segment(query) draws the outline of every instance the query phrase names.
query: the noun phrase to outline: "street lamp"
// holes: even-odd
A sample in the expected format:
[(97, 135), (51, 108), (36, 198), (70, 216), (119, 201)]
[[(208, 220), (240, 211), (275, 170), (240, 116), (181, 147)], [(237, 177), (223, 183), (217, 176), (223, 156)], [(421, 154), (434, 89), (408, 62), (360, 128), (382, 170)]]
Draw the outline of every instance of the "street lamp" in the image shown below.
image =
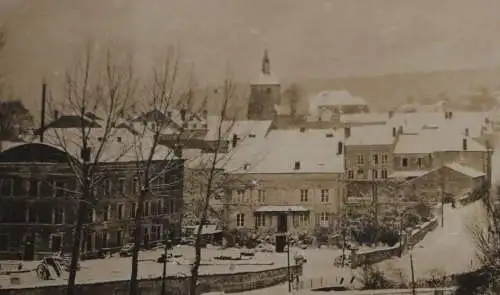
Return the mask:
[(170, 233), (168, 229), (164, 231), (164, 256), (163, 265), (162, 278), (162, 282), (161, 295), (165, 295), (166, 293), (166, 271), (167, 263), (168, 255), (167, 257), (168, 252), (168, 248), (171, 242), (168, 238)]

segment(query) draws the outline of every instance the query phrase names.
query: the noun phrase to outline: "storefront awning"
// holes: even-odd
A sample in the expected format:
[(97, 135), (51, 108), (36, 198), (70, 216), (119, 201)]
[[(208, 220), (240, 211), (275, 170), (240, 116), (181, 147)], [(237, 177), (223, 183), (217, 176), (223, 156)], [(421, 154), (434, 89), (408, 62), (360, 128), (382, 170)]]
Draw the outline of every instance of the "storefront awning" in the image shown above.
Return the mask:
[(267, 212), (278, 212), (282, 213), (291, 212), (307, 212), (310, 210), (300, 206), (263, 206), (259, 208), (254, 212), (262, 213)]

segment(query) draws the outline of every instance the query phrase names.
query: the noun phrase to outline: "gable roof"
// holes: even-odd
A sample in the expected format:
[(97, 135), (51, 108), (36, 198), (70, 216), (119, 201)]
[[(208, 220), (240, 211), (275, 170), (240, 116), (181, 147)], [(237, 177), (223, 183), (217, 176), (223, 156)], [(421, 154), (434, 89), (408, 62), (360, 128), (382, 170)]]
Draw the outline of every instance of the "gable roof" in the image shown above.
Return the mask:
[[(310, 129), (302, 131), (298, 129), (292, 129), (290, 130), (272, 130), (265, 139), (257, 144), (262, 146), (246, 146), (242, 152), (236, 150), (236, 160), (231, 159), (229, 165), (234, 171), (234, 173), (264, 174), (281, 173), (291, 173), (295, 174), (306, 173), (344, 173), (344, 160), (343, 155), (337, 155), (339, 142), (343, 141), (342, 136), (330, 129)], [(300, 169), (295, 169), (296, 161), (300, 164)], [(246, 163), (248, 167), (246, 171), (243, 167)]]
[(327, 90), (320, 92), (310, 99), (310, 104), (312, 107), (327, 106), (355, 106), (359, 105), (368, 106), (367, 102), (363, 98), (352, 96), (350, 92), (346, 90)]
[[(424, 130), (414, 134), (404, 134), (400, 135), (394, 149), (394, 154), (426, 154), (434, 152), (457, 151), (463, 151), (463, 143), (464, 137), (461, 133), (438, 129), (436, 130)], [(486, 152), (486, 148), (476, 141), (469, 137), (467, 140), (467, 151)]]
[(395, 139), (392, 132), (392, 129), (385, 125), (371, 125), (367, 126), (349, 127), (351, 131), (350, 135), (345, 141), (346, 146), (357, 146), (380, 145), (391, 145), (394, 143)]
[[(265, 137), (270, 129), (272, 124), (271, 120), (264, 121), (250, 120), (224, 121), (222, 123), (216, 116), (212, 116), (207, 118), (208, 131), (204, 139), (210, 141), (221, 139), (230, 140), (233, 134), (237, 135), (239, 139), (243, 139), (247, 137), (252, 136), (260, 138)], [(219, 126), (221, 133), (219, 137)]]
[(385, 124), (389, 119), (389, 117), (388, 113), (363, 113), (361, 114), (342, 114), (340, 117), (340, 122), (345, 124), (358, 123), (381, 123)]
[(446, 167), (460, 173), (470, 177), (473, 178), (481, 177), (486, 175), (486, 174), (482, 172), (468, 166), (461, 165), (457, 163), (451, 163), (444, 166)]

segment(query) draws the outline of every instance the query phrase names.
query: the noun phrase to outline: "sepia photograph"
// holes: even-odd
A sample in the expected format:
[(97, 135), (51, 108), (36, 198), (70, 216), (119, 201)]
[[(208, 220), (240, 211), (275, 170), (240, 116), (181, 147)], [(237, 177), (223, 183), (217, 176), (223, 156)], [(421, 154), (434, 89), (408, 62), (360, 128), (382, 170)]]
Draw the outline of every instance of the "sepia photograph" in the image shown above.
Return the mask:
[(223, 295), (500, 295), (500, 155), (495, 152), (500, 143), (500, 0), (0, 0), (0, 295)]

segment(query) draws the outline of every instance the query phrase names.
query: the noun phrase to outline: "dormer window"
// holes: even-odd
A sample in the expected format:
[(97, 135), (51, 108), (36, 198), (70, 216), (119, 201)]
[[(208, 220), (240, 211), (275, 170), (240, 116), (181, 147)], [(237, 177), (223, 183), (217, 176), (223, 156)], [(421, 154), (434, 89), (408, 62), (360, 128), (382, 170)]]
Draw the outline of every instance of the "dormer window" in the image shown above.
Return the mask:
[(117, 142), (120, 143), (122, 142), (122, 138), (121, 137), (117, 137)]
[(254, 138), (257, 136), (253, 133), (252, 133), (250, 134), (249, 135), (250, 138)]
[(243, 165), (243, 169), (246, 170), (248, 170), (250, 166), (250, 164), (246, 163)]
[(98, 141), (101, 142), (103, 141), (103, 138), (102, 137), (98, 137)]
[(301, 161), (295, 161), (294, 170), (300, 170), (301, 163), (299, 162)]

